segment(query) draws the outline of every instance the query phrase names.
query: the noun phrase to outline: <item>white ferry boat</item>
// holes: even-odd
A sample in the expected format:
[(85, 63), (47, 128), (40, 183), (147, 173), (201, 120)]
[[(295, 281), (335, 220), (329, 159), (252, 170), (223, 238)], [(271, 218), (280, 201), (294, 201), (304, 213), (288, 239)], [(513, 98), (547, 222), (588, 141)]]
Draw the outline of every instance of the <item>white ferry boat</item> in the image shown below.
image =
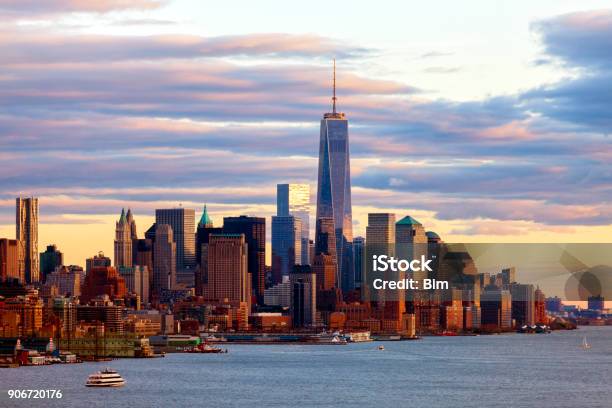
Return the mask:
[(109, 368), (103, 369), (103, 371), (90, 375), (87, 381), (86, 386), (91, 387), (120, 387), (124, 385), (125, 381), (118, 372)]

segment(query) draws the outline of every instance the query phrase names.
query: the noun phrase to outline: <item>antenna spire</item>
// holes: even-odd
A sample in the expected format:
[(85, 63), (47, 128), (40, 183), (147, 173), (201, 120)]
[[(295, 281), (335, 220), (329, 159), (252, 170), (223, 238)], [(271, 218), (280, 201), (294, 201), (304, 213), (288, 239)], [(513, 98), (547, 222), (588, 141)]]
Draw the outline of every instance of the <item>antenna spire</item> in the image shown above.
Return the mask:
[(333, 98), (332, 96), (333, 109), (332, 111), (335, 116), (336, 113), (336, 103), (337, 99), (336, 94), (336, 61), (334, 57), (333, 62)]

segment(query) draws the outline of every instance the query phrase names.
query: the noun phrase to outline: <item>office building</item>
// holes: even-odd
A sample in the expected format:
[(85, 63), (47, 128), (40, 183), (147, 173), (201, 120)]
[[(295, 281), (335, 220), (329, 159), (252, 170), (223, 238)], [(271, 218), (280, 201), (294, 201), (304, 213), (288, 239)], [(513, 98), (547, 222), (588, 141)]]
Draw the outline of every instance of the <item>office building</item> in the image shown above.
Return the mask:
[(480, 301), (481, 313), (481, 328), (485, 331), (503, 331), (510, 330), (512, 326), (512, 299), (511, 294), (508, 290), (504, 290), (492, 285), (485, 288), (481, 295)]
[(221, 302), (247, 302), (250, 306), (251, 288), (251, 282), (248, 271), (248, 259), (247, 244), (243, 234), (236, 234), (225, 233), (221, 234), (212, 234), (209, 236), (208, 253), (208, 282), (205, 287), (204, 298)]
[(119, 268), (119, 273), (124, 279), (126, 284), (126, 288), (129, 293), (135, 294), (139, 297), (142, 304), (146, 304), (149, 303), (149, 295), (150, 291), (149, 284), (149, 276), (150, 272), (147, 266), (136, 265), (132, 267), (123, 267)]
[(40, 281), (38, 241), (38, 227), (39, 207), (37, 198), (22, 198), (20, 197), (16, 199), (16, 238), (23, 246), (23, 251), (22, 256), (25, 280), (28, 283), (36, 283)]
[(510, 283), (509, 288), (512, 300), (512, 318), (518, 327), (525, 325), (529, 325), (530, 326), (535, 324), (535, 290), (534, 285), (528, 284)]
[(156, 219), (156, 224), (165, 224), (170, 225), (173, 234), (173, 238), (176, 245), (176, 266), (177, 280), (185, 285), (190, 286), (194, 285), (196, 261), (195, 240), (195, 209), (177, 208), (175, 209), (158, 209), (155, 211)]
[(316, 275), (308, 265), (296, 265), (289, 276), (289, 280), (291, 289), (291, 306), (290, 308), (292, 317), (293, 327), (313, 327), (316, 323), (316, 316), (317, 312), (316, 305)]
[(230, 234), (244, 234), (245, 241), (248, 246), (248, 271), (251, 275), (252, 282), (251, 287), (257, 297), (258, 304), (263, 301), (265, 286), (265, 253), (266, 235), (265, 218), (242, 216), (236, 217), (224, 217), (223, 232)]
[(128, 223), (124, 208), (122, 210), (119, 221), (116, 224), (114, 247), (114, 264), (116, 268), (123, 267), (131, 267), (133, 259), (132, 254), (132, 245), (131, 228)]
[(365, 266), (365, 256), (366, 242), (364, 237), (355, 237), (353, 243), (354, 265), (354, 284), (355, 288), (360, 288), (362, 284), (363, 274)]
[(114, 267), (106, 266), (101, 266), (99, 267), (93, 267), (87, 274), (81, 288), (81, 303), (84, 304), (97, 297), (105, 295), (112, 299), (122, 299), (127, 293), (125, 281)]
[(72, 267), (62, 266), (58, 266), (54, 271), (47, 275), (44, 286), (48, 287), (55, 286), (61, 296), (81, 296), (81, 285), (84, 281), (85, 276), (82, 272), (82, 269), (75, 269)]
[[(320, 127), (320, 138), (318, 176), (317, 207), (316, 213), (317, 227), (321, 225), (318, 221), (324, 218), (333, 219), (336, 238), (336, 248), (337, 280), (340, 287), (344, 290), (350, 290), (350, 277), (354, 272), (352, 250), (352, 243), (353, 239), (352, 226), (351, 181), (348, 124), (345, 114), (337, 111), (337, 106), (335, 72), (335, 62), (334, 65), (334, 72), (332, 106), (332, 112), (324, 114)], [(316, 236), (320, 236), (317, 231)]]
[(86, 272), (89, 273), (89, 271), (95, 267), (109, 267), (111, 266), (111, 262), (110, 258), (106, 257), (102, 251), (101, 250), (98, 254), (91, 258), (87, 258), (86, 261)]
[(164, 290), (174, 289), (176, 286), (176, 279), (177, 269), (176, 264), (177, 256), (176, 258), (177, 245), (174, 241), (173, 231), (170, 225), (161, 223), (156, 223), (154, 250), (153, 290), (159, 295)]
[(301, 234), (301, 264), (310, 264), (308, 246), (310, 235), (310, 214), (311, 210), (310, 199), (310, 184), (292, 184), (277, 184), (277, 216), (293, 216), (300, 219), (302, 227)]
[(56, 268), (63, 265), (63, 254), (57, 249), (56, 245), (50, 245), (46, 247), (46, 251), (40, 254), (40, 269), (41, 281), (46, 281), (47, 275), (56, 270)]
[(223, 228), (219, 227), (214, 227), (213, 221), (208, 214), (207, 206), (205, 204), (202, 215), (197, 227), (196, 236), (196, 257), (197, 267), (195, 279), (195, 285), (196, 295), (201, 296), (203, 292), (204, 285), (206, 285), (208, 281), (207, 275), (208, 277), (207, 253), (210, 234), (218, 234), (223, 233)]
[(501, 273), (502, 285), (504, 289), (507, 289), (509, 285), (516, 282), (516, 268), (514, 267), (510, 267), (508, 268), (502, 269)]
[(8, 280), (12, 280), (16, 279), (23, 284), (25, 281), (25, 277), (23, 268), (20, 268), (20, 247), (21, 243), (17, 240), (2, 238), (4, 239), (0, 239), (0, 283)]
[(588, 308), (589, 310), (602, 311), (604, 310), (605, 301), (603, 297), (604, 296), (598, 295), (588, 296)]
[(272, 216), (272, 283), (276, 284), (281, 282), (283, 276), (288, 276), (293, 269), (294, 265), (299, 265), (303, 264), (302, 259), (302, 223), (301, 219), (290, 215), (288, 216)]
[[(422, 224), (412, 217), (406, 216), (396, 223), (395, 232), (396, 254), (398, 259), (406, 259), (408, 260), (419, 259), (423, 256), (427, 259), (428, 253), (428, 238), (425, 230)], [(427, 271), (417, 271), (412, 274), (412, 277), (419, 282), (429, 277)]]

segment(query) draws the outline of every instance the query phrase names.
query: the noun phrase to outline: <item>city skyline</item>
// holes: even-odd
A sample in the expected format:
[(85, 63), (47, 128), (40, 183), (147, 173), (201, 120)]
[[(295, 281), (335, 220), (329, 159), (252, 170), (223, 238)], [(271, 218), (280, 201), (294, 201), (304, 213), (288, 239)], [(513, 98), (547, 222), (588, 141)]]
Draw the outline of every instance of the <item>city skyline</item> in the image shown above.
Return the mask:
[[(352, 22), (318, 28), (313, 34), (303, 26), (308, 19), (276, 19), (269, 34), (247, 23), (221, 26), (196, 12), (187, 23), (188, 2), (172, 1), (159, 8), (151, 1), (142, 9), (59, 2), (54, 6), (0, 5), (9, 35), (2, 45), (5, 57), (0, 63), (11, 79), (0, 95), (11, 100), (11, 109), (0, 116), (0, 145), (6, 172), (0, 179), (0, 236), (14, 238), (14, 197), (32, 195), (40, 198), (39, 249), (54, 243), (66, 254), (66, 263), (82, 264), (84, 259), (101, 250), (112, 257), (114, 244), (103, 239), (114, 227), (119, 209), (131, 207), (138, 225), (151, 225), (154, 209), (179, 207), (198, 209), (208, 202), (212, 219), (241, 214), (266, 217), (268, 227), (274, 211), (276, 183), (308, 183), (316, 195), (317, 119), (330, 108), (331, 59), (338, 58), (338, 90), (341, 110), (350, 112), (354, 235), (364, 235), (368, 212), (408, 213), (449, 240), (467, 242), (603, 242), (609, 240), (612, 218), (609, 201), (610, 130), (604, 88), (609, 72), (605, 51), (612, 14), (601, 1), (582, 2), (580, 6), (547, 1), (532, 9), (523, 2), (505, 6), (503, 14), (492, 5), (481, 4), (478, 16), (468, 16), (453, 4), (437, 11), (442, 21), (461, 15), (482, 33), (503, 43), (511, 23), (514, 34), (506, 57), (470, 37), (471, 30), (458, 24), (434, 34), (423, 22), (433, 22), (430, 6), (410, 10), (411, 28), (396, 27), (411, 43), (402, 44), (382, 32), (356, 28), (354, 22), (367, 15), (362, 3), (351, 6)], [(96, 66), (102, 62), (131, 82), (130, 95), (119, 92), (124, 83), (108, 84)], [(210, 15), (225, 16), (226, 6), (204, 7)], [(20, 53), (20, 47), (48, 49), (48, 53)], [(76, 74), (90, 79), (88, 86), (69, 80)], [(570, 40), (575, 36), (588, 39), (589, 48)], [(62, 50), (51, 47), (45, 37), (64, 44)], [(161, 12), (169, 19), (166, 25), (155, 19)], [(216, 101), (232, 101), (232, 110), (226, 109)], [(207, 32), (197, 30), (199, 20), (206, 21)], [(142, 103), (152, 98), (158, 102), (146, 108)], [(586, 104), (585, 95), (602, 104)], [(192, 89), (181, 98), (179, 89)], [(488, 23), (494, 17), (499, 29)], [(462, 38), (463, 46), (450, 38)]]

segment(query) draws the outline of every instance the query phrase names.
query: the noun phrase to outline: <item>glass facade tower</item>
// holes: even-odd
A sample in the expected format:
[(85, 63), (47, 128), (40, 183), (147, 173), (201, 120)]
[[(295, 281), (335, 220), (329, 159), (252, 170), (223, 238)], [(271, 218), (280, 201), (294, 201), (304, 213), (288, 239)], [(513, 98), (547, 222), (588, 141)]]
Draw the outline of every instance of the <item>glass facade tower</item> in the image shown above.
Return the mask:
[(334, 82), (332, 104), (332, 113), (326, 113), (321, 121), (320, 134), (317, 203), (317, 212), (316, 219), (329, 218), (333, 219), (336, 233), (337, 278), (336, 280), (343, 291), (348, 291), (353, 289), (349, 283), (354, 280), (348, 277), (354, 273), (352, 246), (353, 237), (352, 230), (352, 217), (348, 123), (345, 114), (336, 111), (335, 80), (335, 63), (334, 66)]

